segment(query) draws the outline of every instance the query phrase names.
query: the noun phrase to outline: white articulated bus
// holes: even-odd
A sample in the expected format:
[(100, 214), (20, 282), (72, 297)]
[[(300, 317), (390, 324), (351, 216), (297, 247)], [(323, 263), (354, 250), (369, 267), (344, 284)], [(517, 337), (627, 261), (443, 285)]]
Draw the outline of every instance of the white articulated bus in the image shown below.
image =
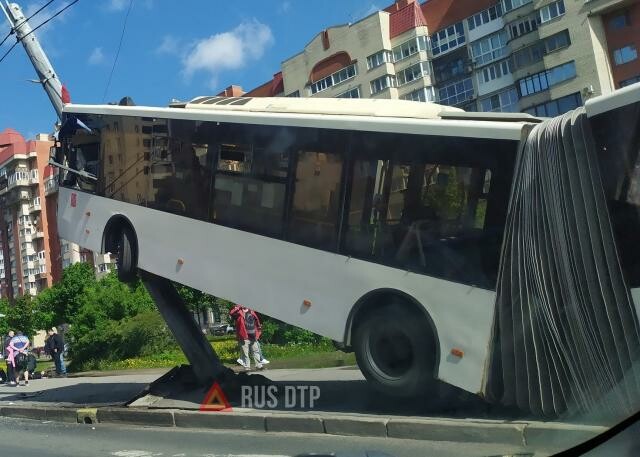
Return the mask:
[[(473, 393), (486, 393), (496, 349), (496, 290), (500, 291), (501, 257), (505, 255), (505, 229), (516, 205), (512, 193), (519, 156), (531, 131), (542, 121), (527, 115), (472, 113), (428, 103), (387, 100), (198, 97), (187, 103), (164, 107), (66, 105), (56, 161), (66, 164), (60, 178), (58, 218), (60, 236), (96, 252), (118, 252), (120, 276), (129, 277), (138, 268), (249, 307), (265, 314), (323, 335), (354, 349), (362, 372), (377, 387), (392, 394), (413, 395), (427, 390), (431, 379), (439, 379)], [(621, 196), (615, 180), (628, 180), (625, 218), (638, 213), (638, 178), (637, 135), (625, 139), (634, 144), (607, 177), (612, 182), (608, 202)], [(639, 88), (631, 88), (625, 96), (593, 103), (587, 110), (613, 112), (632, 107), (634, 115), (621, 118), (637, 129)], [(627, 287), (638, 287), (637, 258), (621, 254)]]

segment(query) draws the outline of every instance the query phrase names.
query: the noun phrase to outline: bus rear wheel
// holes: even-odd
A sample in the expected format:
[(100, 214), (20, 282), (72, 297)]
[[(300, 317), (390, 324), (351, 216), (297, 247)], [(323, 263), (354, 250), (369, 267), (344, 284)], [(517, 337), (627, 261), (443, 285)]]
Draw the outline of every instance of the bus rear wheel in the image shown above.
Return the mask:
[(135, 245), (135, 236), (132, 230), (126, 226), (122, 226), (115, 235), (117, 264), (118, 272), (118, 278), (124, 282), (132, 282), (137, 276), (137, 271)]
[(365, 311), (362, 321), (354, 329), (354, 348), (358, 365), (366, 378), (376, 390), (391, 396), (402, 397), (416, 396), (427, 393), (434, 383), (436, 347), (433, 340), (432, 333), (424, 317), (417, 312), (397, 304), (393, 304), (376, 309), (369, 314)]

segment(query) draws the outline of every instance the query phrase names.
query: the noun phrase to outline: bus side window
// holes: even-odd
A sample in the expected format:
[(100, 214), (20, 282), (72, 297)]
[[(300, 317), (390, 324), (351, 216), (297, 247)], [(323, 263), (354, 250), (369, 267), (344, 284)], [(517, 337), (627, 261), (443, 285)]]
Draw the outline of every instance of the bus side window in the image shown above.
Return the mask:
[[(485, 216), (491, 173), (484, 169), (438, 163), (395, 163), (391, 160), (366, 160), (355, 160), (351, 182), (351, 196), (347, 219), (344, 249), (345, 253), (432, 276), (477, 284), (490, 285), (491, 279), (484, 268), (488, 239), (491, 235), (485, 228)], [(493, 244), (487, 247), (494, 250)]]
[(315, 151), (301, 151), (297, 153), (296, 177), (292, 209), (289, 227), (289, 237), (291, 241), (310, 246), (328, 250), (335, 250), (337, 242), (337, 232), (343, 161), (342, 156), (335, 153)]
[(295, 137), (290, 128), (278, 127), (230, 125), (221, 135), (217, 147), (212, 206), (212, 218), (215, 223), (255, 233), (276, 237), (283, 237), (286, 186), (289, 162), (289, 148)]

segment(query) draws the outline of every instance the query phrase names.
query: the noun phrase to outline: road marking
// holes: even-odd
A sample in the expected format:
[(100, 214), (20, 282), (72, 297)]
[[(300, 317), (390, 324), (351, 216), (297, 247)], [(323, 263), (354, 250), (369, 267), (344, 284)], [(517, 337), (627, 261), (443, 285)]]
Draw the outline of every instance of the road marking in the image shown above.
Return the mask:
[(123, 450), (121, 451), (117, 451), (110, 453), (114, 456), (119, 457), (151, 457), (162, 456), (164, 453), (155, 453), (150, 451), (138, 450)]

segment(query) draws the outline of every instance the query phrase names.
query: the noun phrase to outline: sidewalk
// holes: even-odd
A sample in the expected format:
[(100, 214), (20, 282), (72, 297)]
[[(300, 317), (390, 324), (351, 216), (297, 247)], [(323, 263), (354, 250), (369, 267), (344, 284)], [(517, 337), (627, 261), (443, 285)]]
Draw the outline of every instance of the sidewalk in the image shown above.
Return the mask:
[[(173, 392), (165, 396), (152, 395), (140, 396), (150, 384), (167, 370), (138, 370), (124, 374), (105, 373), (104, 377), (91, 372), (88, 376), (33, 380), (28, 387), (14, 387), (0, 386), (0, 415), (40, 420), (88, 423), (105, 423), (194, 428), (235, 429), (270, 432), (296, 432), (341, 435), (386, 437), (440, 441), (458, 441), (526, 446), (543, 444), (552, 450), (564, 449), (604, 432), (605, 427), (511, 419), (497, 415), (478, 399), (450, 398), (439, 402), (440, 394), (436, 392), (419, 401), (415, 399), (386, 399), (371, 390), (357, 367), (338, 367), (322, 369), (296, 369), (266, 370), (261, 373), (280, 386), (318, 386), (322, 395), (313, 409), (296, 408), (252, 409), (233, 404), (233, 412), (198, 412), (207, 391)], [(139, 396), (126, 408), (127, 402)]]

